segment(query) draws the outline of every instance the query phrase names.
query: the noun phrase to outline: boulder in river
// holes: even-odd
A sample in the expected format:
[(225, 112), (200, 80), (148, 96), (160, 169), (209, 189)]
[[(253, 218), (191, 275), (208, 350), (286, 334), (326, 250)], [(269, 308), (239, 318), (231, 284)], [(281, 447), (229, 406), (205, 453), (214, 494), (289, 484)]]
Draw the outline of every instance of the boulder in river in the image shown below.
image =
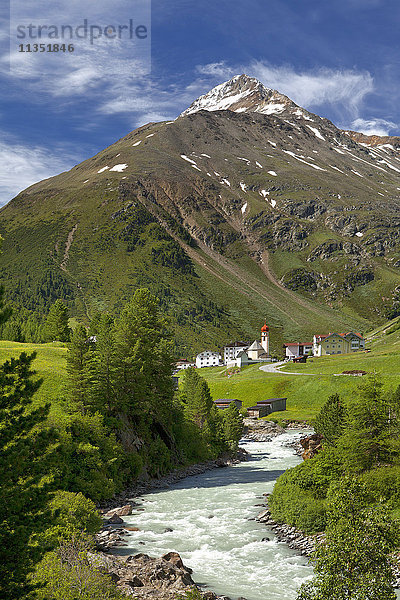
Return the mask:
[(160, 558), (154, 558), (142, 553), (127, 557), (119, 557), (101, 553), (97, 554), (88, 553), (88, 558), (92, 565), (110, 574), (113, 580), (122, 591), (141, 600), (147, 600), (151, 598), (155, 600), (175, 600), (179, 593), (183, 593), (195, 587), (189, 568), (185, 567), (179, 554), (175, 552), (171, 552)]
[(106, 513), (104, 514), (104, 518), (108, 519), (112, 517), (115, 513), (118, 516), (122, 517), (123, 516), (127, 516), (132, 514), (132, 506), (129, 504), (123, 506), (111, 509)]

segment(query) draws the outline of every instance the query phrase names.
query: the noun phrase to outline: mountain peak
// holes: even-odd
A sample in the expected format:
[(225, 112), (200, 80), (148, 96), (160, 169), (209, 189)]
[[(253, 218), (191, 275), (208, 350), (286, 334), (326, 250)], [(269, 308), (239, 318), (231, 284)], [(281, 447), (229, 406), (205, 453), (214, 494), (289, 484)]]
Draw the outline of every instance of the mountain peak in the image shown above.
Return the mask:
[(256, 112), (264, 114), (279, 114), (289, 107), (293, 108), (298, 107), (289, 98), (281, 94), (276, 90), (265, 87), (258, 79), (243, 74), (235, 76), (231, 79), (215, 87), (206, 94), (201, 96), (193, 102), (191, 106), (180, 115), (185, 116), (203, 110), (211, 111), (224, 110), (229, 110), (235, 112)]

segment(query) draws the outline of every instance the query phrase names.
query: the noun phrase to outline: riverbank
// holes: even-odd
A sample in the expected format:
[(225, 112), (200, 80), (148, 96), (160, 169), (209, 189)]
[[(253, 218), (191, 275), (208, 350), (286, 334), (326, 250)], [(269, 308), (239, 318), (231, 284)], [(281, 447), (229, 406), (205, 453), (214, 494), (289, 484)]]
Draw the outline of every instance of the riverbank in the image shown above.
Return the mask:
[(247, 452), (243, 449), (239, 449), (235, 456), (224, 455), (215, 460), (189, 466), (182, 469), (177, 469), (158, 479), (151, 479), (137, 483), (100, 505), (100, 510), (104, 524), (100, 532), (95, 535), (97, 553), (88, 555), (91, 564), (109, 573), (116, 585), (125, 593), (141, 600), (175, 600), (178, 594), (184, 594), (195, 589), (204, 600), (231, 600), (226, 597), (203, 591), (193, 580), (191, 576), (192, 570), (185, 566), (178, 552), (168, 552), (157, 559), (142, 552), (127, 556), (114, 555), (110, 553), (120, 547), (126, 547), (128, 537), (135, 531), (139, 531), (139, 527), (133, 527), (126, 524), (124, 517), (131, 516), (136, 511), (142, 511), (138, 499), (145, 494), (159, 490), (167, 489), (172, 485), (189, 477), (197, 476), (212, 470), (231, 466), (247, 459)]
[[(234, 468), (217, 468), (212, 464), (197, 466), (168, 476), (159, 481), (143, 496), (143, 487), (135, 486), (136, 495), (129, 496), (127, 504), (112, 505), (108, 518), (112, 518), (115, 510), (121, 509), (121, 523), (107, 526), (101, 536), (101, 544), (107, 545), (109, 539), (117, 543), (106, 554), (107, 569), (112, 568), (113, 579), (120, 582), (120, 587), (136, 576), (143, 585), (134, 590), (134, 595), (141, 598), (169, 599), (179, 586), (183, 591), (182, 576), (188, 591), (193, 583), (168, 564), (171, 550), (178, 553), (184, 567), (194, 569), (193, 581), (197, 582), (203, 598), (243, 597), (253, 600), (294, 600), (298, 583), (310, 574), (304, 558), (296, 555), (274, 539), (266, 542), (263, 526), (255, 521), (261, 502), (265, 503), (264, 491), (271, 491), (276, 477), (287, 468), (298, 463), (299, 459), (287, 445), (298, 435), (287, 431), (273, 436), (270, 442), (252, 442), (244, 440), (243, 445), (250, 453), (247, 461), (236, 464)], [(293, 580), (287, 585), (285, 579), (289, 568)], [(149, 592), (149, 584), (154, 585), (153, 592)], [(179, 479), (173, 483), (171, 475)], [(159, 572), (160, 580), (154, 575)]]

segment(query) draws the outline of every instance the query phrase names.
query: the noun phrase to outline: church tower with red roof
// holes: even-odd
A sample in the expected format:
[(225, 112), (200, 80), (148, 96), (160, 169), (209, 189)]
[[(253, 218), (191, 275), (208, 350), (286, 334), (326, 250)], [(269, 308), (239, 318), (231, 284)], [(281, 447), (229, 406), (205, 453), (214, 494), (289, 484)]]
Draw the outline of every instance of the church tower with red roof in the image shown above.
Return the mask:
[(266, 323), (265, 319), (265, 324), (262, 326), (261, 331), (261, 345), (265, 351), (268, 356), (269, 356), (269, 328)]

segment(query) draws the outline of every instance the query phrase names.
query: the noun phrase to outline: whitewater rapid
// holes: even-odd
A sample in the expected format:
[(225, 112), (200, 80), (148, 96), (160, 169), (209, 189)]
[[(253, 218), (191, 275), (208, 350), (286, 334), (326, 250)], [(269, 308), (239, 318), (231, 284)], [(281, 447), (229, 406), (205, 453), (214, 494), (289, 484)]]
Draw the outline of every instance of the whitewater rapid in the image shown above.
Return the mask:
[(178, 551), (186, 565), (193, 569), (193, 578), (195, 582), (216, 593), (234, 598), (243, 597), (249, 600), (295, 600), (297, 587), (312, 575), (312, 569), (305, 558), (298, 555), (284, 544), (276, 542), (271, 531), (254, 519), (262, 509), (262, 493), (271, 492), (277, 477), (287, 469), (302, 461), (287, 444), (305, 433), (289, 432), (275, 438), (270, 442), (242, 442), (242, 446), (250, 453), (250, 460), (231, 467), (216, 469), (197, 476), (189, 477), (165, 489), (144, 495), (138, 502), (143, 510), (124, 518), (127, 524), (138, 527), (140, 531), (134, 532), (126, 540), (129, 546), (118, 549), (118, 554), (133, 554), (141, 552), (156, 557), (170, 551)]

